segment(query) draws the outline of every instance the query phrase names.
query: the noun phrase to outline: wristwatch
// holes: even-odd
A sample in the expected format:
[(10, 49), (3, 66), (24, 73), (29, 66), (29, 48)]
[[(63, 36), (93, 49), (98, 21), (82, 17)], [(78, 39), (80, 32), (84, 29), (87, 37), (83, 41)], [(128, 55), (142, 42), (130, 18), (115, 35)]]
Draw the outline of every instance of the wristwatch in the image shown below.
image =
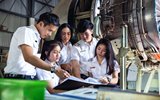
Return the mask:
[(52, 66), (51, 69), (51, 73), (56, 73), (56, 66)]

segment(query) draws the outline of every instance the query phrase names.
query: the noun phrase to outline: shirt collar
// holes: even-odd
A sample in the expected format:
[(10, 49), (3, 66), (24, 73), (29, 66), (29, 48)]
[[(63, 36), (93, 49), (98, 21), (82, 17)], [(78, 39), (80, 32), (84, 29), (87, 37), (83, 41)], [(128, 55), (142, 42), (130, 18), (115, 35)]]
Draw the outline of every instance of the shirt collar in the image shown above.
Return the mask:
[(95, 62), (97, 62), (97, 58), (95, 56), (92, 61)]
[(83, 43), (87, 45), (91, 45), (95, 42), (95, 38), (93, 36), (92, 39), (90, 43), (88, 43), (82, 40), (82, 42), (85, 42)]
[[(95, 62), (97, 62), (97, 60), (98, 62), (97, 57), (94, 57), (92, 61)], [(105, 57), (102, 61), (102, 64), (106, 62), (106, 61)]]
[(49, 60), (45, 59), (45, 63), (46, 62), (50, 64), (51, 62)]
[(40, 34), (35, 26), (36, 25), (31, 25), (30, 28), (33, 29), (33, 30), (35, 33), (38, 39), (41, 39)]
[(64, 47), (65, 46), (71, 46), (71, 42), (69, 42), (65, 45), (66, 44), (62, 43)]
[(55, 65), (57, 64), (55, 62), (54, 64), (47, 59), (46, 58), (45, 62), (52, 65), (52, 66)]

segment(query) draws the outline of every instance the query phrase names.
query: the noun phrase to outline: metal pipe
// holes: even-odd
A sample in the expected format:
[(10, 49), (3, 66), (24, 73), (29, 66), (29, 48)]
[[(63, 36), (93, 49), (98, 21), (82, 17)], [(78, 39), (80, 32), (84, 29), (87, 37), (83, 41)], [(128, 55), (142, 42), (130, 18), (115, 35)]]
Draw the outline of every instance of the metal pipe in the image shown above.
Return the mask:
[(34, 25), (35, 23), (35, 18), (30, 17), (29, 20), (29, 25)]
[(125, 23), (122, 27), (122, 37), (121, 46), (121, 50), (120, 54), (121, 52), (120, 63), (120, 67), (121, 65), (120, 72), (121, 70), (120, 75), (120, 87), (122, 90), (126, 90), (126, 65), (125, 67), (126, 63), (126, 54), (128, 51), (128, 27)]

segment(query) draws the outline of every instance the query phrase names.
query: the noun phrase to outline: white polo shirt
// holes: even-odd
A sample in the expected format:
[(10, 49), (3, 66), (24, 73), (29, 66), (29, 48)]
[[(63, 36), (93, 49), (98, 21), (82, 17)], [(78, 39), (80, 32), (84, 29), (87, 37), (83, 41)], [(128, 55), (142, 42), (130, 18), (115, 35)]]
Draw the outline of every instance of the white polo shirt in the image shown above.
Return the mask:
[[(51, 71), (44, 70), (39, 68), (36, 68), (37, 74), (38, 79), (41, 80), (50, 80), (52, 82), (53, 86), (54, 87), (58, 85), (60, 80), (60, 79), (55, 73), (51, 73)], [(51, 62), (47, 60), (44, 61), (50, 64)], [(46, 89), (45, 93), (49, 94), (49, 93)], [(56, 67), (59, 67), (57, 64)]]
[(40, 35), (35, 26), (31, 25), (33, 26), (24, 26), (17, 29), (13, 35), (12, 39), (11, 40), (9, 51), (7, 62), (7, 65), (4, 70), (5, 73), (17, 74), (30, 75), (36, 75), (36, 71), (34, 66), (25, 61), (21, 50), (19, 47), (20, 45), (24, 44), (28, 45), (33, 48), (33, 55), (36, 55), (37, 57), (38, 48), (40, 40)]
[[(36, 68), (37, 72), (37, 76), (39, 80), (51, 80), (53, 84), (54, 87), (58, 85), (60, 80), (60, 79), (55, 73), (51, 73), (51, 71), (44, 70), (39, 68)], [(45, 61), (45, 62), (50, 63), (50, 61), (46, 60)], [(56, 67), (59, 67), (57, 64)]]
[(88, 74), (85, 63), (83, 62), (88, 62), (90, 59), (94, 57), (95, 53), (95, 48), (98, 41), (96, 38), (93, 38), (91, 43), (90, 44), (86, 42), (85, 42), (82, 40), (78, 41), (73, 47), (72, 49), (71, 60), (78, 60), (80, 64), (80, 70), (81, 74), (83, 74), (88, 75)]
[[(107, 65), (106, 67), (107, 63), (106, 59), (103, 59), (101, 66), (98, 62), (96, 57), (94, 57), (90, 62), (86, 63), (88, 72), (92, 73), (93, 77), (94, 78), (98, 79), (102, 77), (106, 76), (110, 78), (112, 78), (112, 75), (108, 75), (107, 73), (109, 72), (109, 67), (107, 70)], [(114, 67), (114, 71), (117, 71), (119, 74), (120, 70), (119, 65), (117, 61), (115, 60), (114, 59), (115, 66)]]
[(71, 53), (72, 45), (69, 41), (66, 45), (63, 45), (63, 47), (60, 53), (61, 54), (59, 62), (59, 64), (64, 64), (69, 63), (71, 58)]

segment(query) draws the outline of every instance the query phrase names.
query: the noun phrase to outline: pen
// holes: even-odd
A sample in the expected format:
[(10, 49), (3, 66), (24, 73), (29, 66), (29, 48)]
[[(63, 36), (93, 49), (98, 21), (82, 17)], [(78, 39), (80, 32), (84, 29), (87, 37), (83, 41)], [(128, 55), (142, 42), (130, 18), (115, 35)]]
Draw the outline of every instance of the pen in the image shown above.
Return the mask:
[(98, 92), (86, 92), (83, 94), (96, 94)]

